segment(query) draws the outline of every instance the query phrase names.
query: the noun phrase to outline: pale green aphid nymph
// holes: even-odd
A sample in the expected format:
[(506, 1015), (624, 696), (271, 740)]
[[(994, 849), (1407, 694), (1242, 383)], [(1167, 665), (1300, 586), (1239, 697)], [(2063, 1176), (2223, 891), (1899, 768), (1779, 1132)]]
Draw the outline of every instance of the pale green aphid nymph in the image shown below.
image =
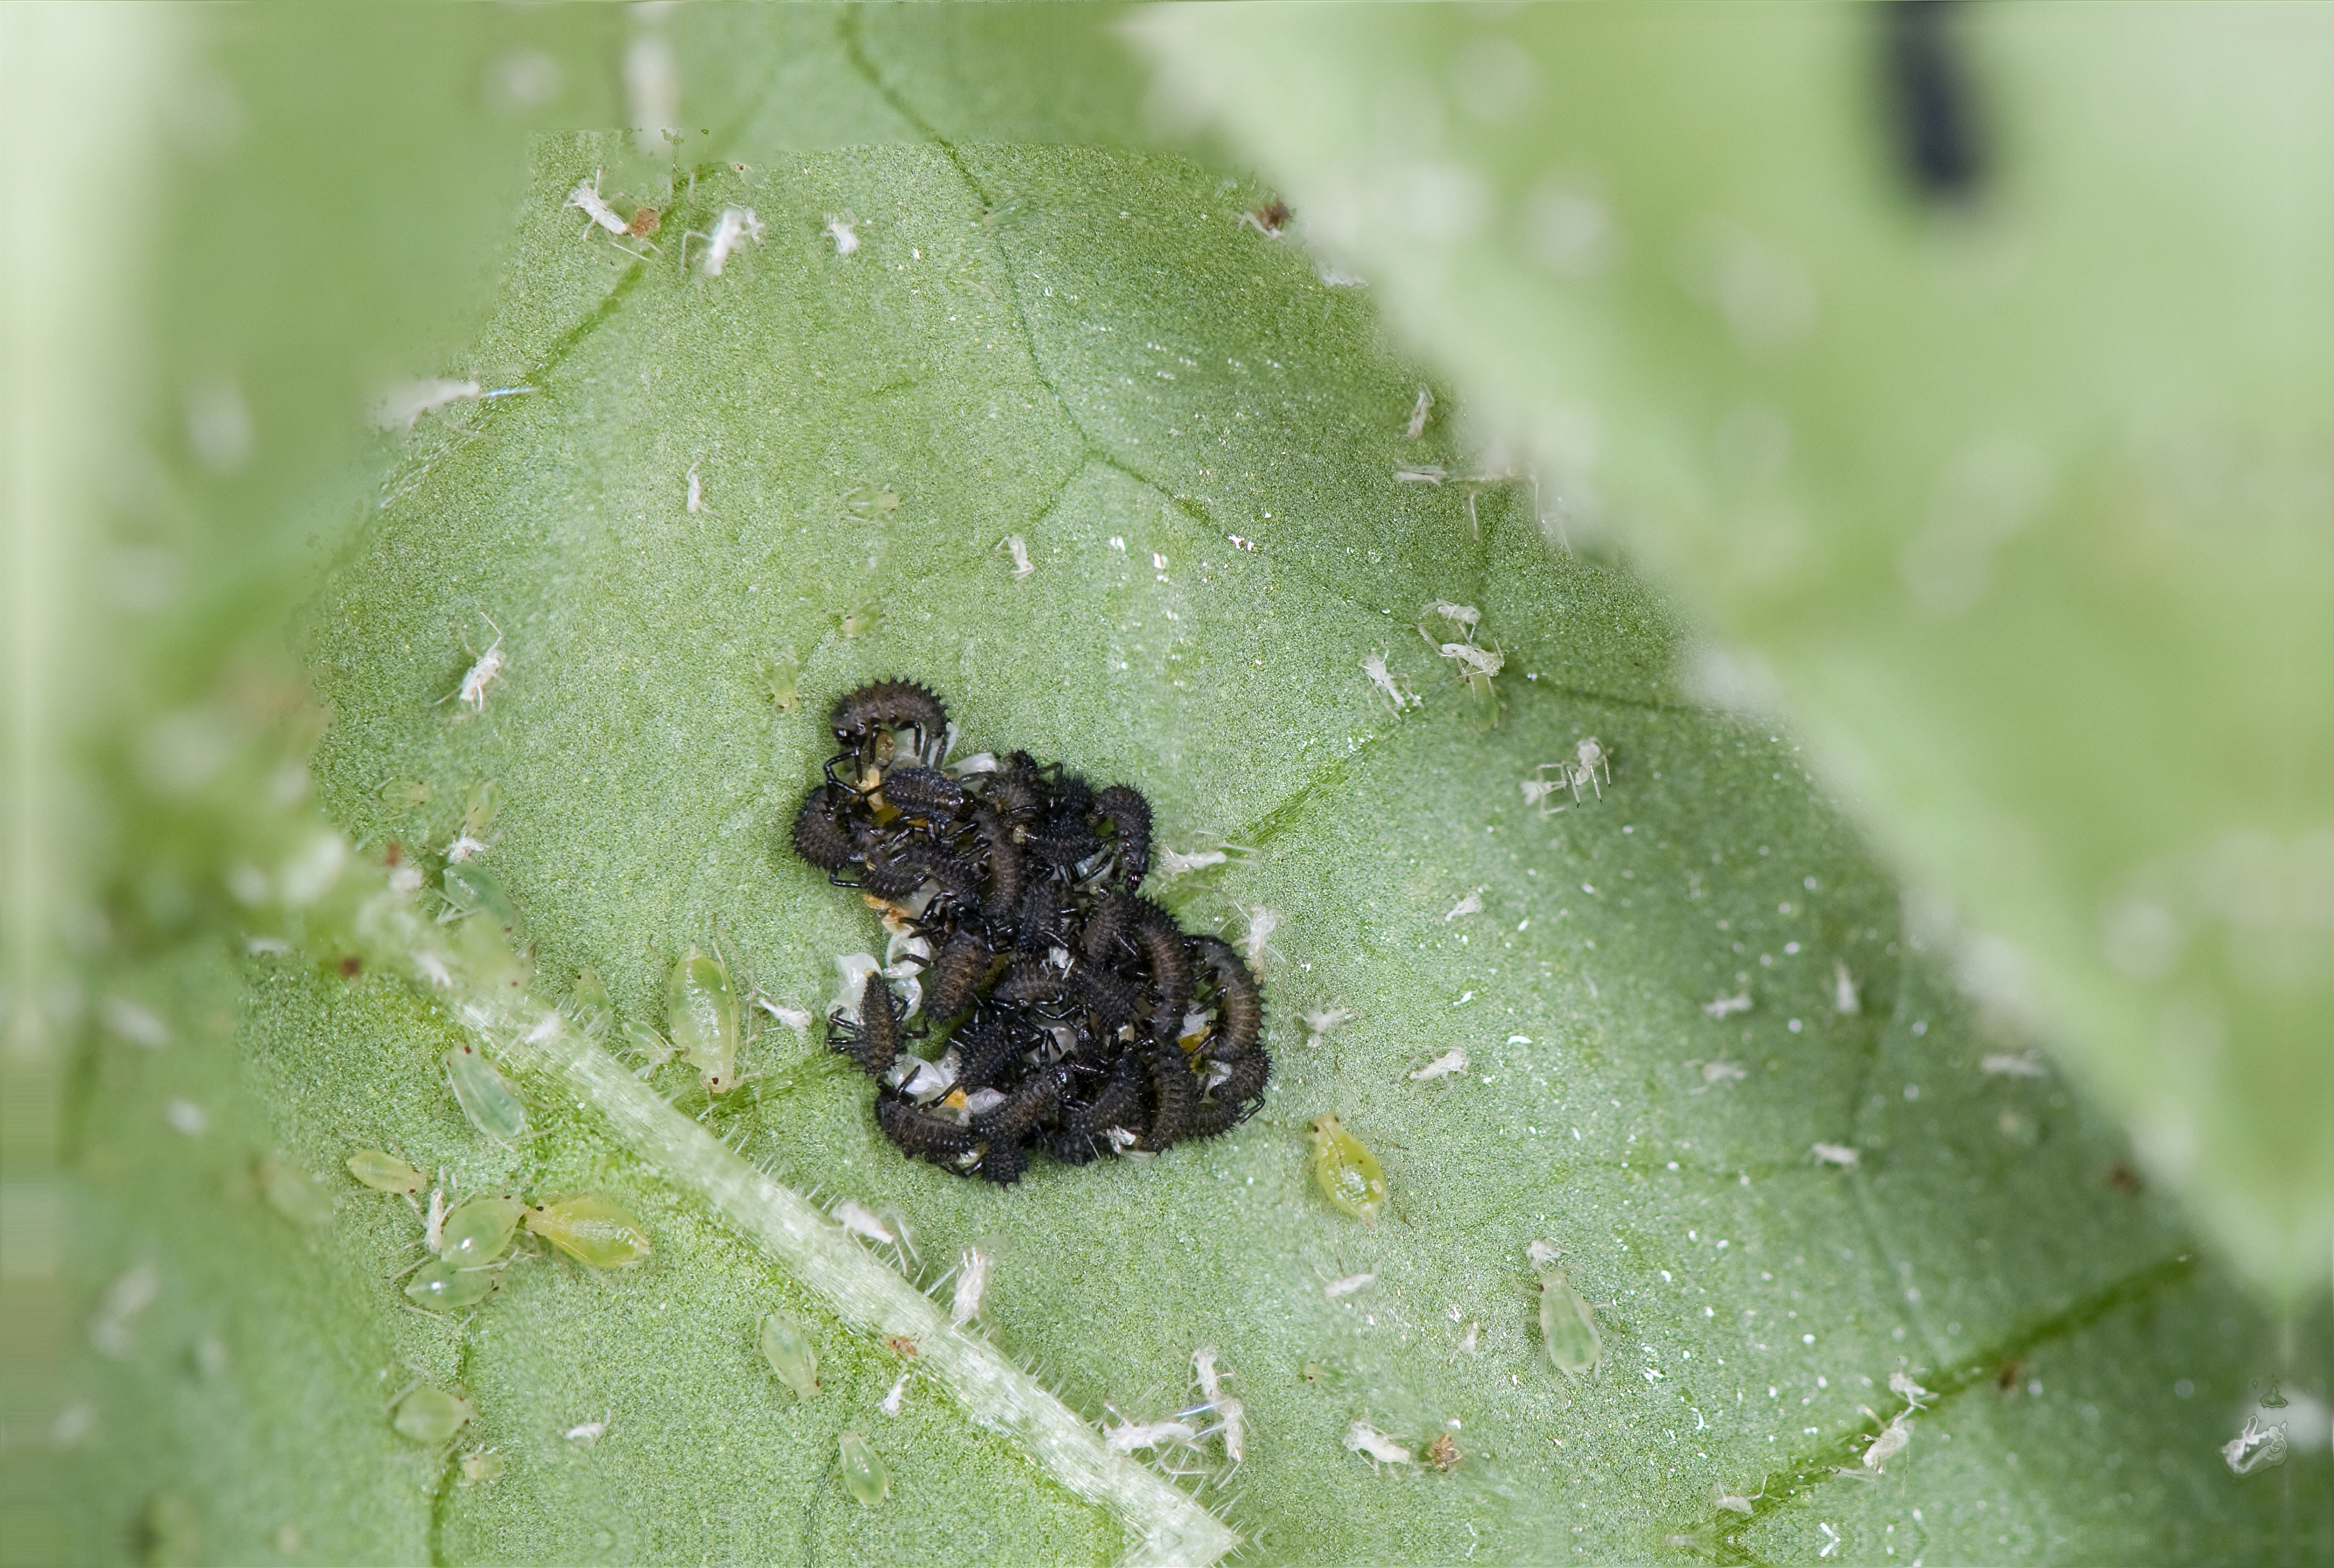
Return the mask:
[(428, 1186), (427, 1178), (419, 1170), (382, 1150), (363, 1148), (349, 1158), (346, 1163), (351, 1172), (363, 1186), (378, 1191), (410, 1196), (420, 1193)]
[(844, 1487), (861, 1505), (871, 1505), (882, 1502), (889, 1495), (891, 1481), (887, 1467), (860, 1434), (847, 1430), (839, 1437), (839, 1457)]
[(670, 1044), (702, 1075), (707, 1092), (719, 1095), (735, 1087), (738, 1081), (739, 1018), (737, 998), (723, 963), (692, 946), (675, 965), (668, 982), (666, 1024)]
[(466, 1043), (448, 1051), (443, 1060), (450, 1087), (468, 1119), (481, 1132), (498, 1142), (513, 1142), (526, 1133), (526, 1106), (509, 1084), (473, 1045)]
[(1373, 1227), (1387, 1198), (1387, 1183), (1376, 1157), (1344, 1127), (1334, 1113), (1316, 1117), (1306, 1137), (1313, 1146), (1312, 1161), (1316, 1183), (1331, 1204)]
[(261, 1162), (257, 1171), (257, 1184), (261, 1196), (278, 1214), (303, 1228), (313, 1229), (331, 1223), (334, 1214), (332, 1198), (305, 1172), (273, 1154)]
[(1563, 1269), (1551, 1267), (1540, 1274), (1540, 1324), (1544, 1342), (1552, 1363), (1568, 1375), (1577, 1377), (1596, 1368), (1601, 1361), (1601, 1344), (1591, 1304), (1570, 1285)]
[(392, 1417), (392, 1428), (402, 1436), (420, 1443), (432, 1445), (446, 1441), (473, 1417), (474, 1408), (468, 1400), (423, 1384), (411, 1390), (397, 1402)]
[(759, 1337), (760, 1350), (777, 1377), (789, 1387), (798, 1399), (807, 1399), (816, 1392), (817, 1357), (805, 1326), (781, 1313), (770, 1313), (762, 1322)]
[(442, 1261), (459, 1269), (475, 1269), (492, 1264), (508, 1248), (526, 1209), (508, 1197), (485, 1196), (464, 1202), (447, 1217), (440, 1230), (439, 1253)]
[(405, 1294), (417, 1305), (425, 1308), (458, 1308), (476, 1304), (493, 1293), (498, 1284), (498, 1271), (484, 1267), (462, 1268), (442, 1258), (429, 1262), (417, 1273), (405, 1287)]
[(620, 1207), (598, 1198), (580, 1197), (526, 1209), (523, 1219), (526, 1228), (586, 1265), (602, 1269), (633, 1265), (646, 1259), (651, 1252), (651, 1241), (641, 1223)]

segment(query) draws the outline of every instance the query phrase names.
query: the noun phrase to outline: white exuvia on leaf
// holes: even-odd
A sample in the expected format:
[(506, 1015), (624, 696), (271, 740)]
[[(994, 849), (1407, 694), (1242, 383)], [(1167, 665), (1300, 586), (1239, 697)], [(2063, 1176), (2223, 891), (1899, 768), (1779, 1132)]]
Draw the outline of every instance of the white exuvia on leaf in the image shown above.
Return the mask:
[(438, 700), (439, 704), (450, 700), (458, 700), (475, 713), (483, 713), (487, 688), (499, 677), (507, 661), (502, 651), (503, 636), (497, 624), (481, 612), (481, 617), (496, 633), (494, 640), (484, 653), (477, 655), (475, 663), (465, 675), (457, 689)]
[(952, 1296), (950, 1313), (953, 1322), (960, 1326), (979, 1315), (992, 1262), (988, 1255), (975, 1246), (966, 1251)]
[(1407, 1076), (1413, 1081), (1428, 1081), (1465, 1071), (1469, 1064), (1468, 1055), (1463, 1047), (1455, 1047), (1422, 1067), (1410, 1073)]
[(1443, 918), (1446, 924), (1457, 919), (1481, 912), (1484, 907), (1480, 889), (1476, 889), (1460, 900)]
[(1153, 871), (1160, 880), (1166, 880), (1226, 862), (1229, 857), (1224, 851), (1204, 851), (1187, 855), (1176, 852), (1162, 844), (1157, 847), (1154, 856)]
[(1846, 1169), (1855, 1169), (1860, 1162), (1860, 1152), (1852, 1146), (1824, 1142), (1816, 1142), (1810, 1146), (1810, 1156), (1818, 1162), (1831, 1164)]
[(1323, 1287), (1325, 1297), (1333, 1301), (1357, 1294), (1374, 1283), (1376, 1276), (1374, 1273), (1363, 1273), (1330, 1281)]
[(1360, 1420), (1350, 1423), (1343, 1439), (1345, 1448), (1350, 1451), (1360, 1453), (1375, 1462), (1414, 1466), (1417, 1462), (1410, 1450), (1397, 1439)]
[(601, 195), (598, 188), (602, 171), (596, 171), (591, 180), (579, 182), (570, 193), (564, 207), (582, 210), (589, 220), (612, 235), (621, 236), (629, 234), (629, 226), (626, 220), (618, 215)]
[(823, 232), (831, 241), (838, 258), (846, 258), (856, 253), (862, 243), (856, 232), (855, 223), (832, 213), (826, 215)]
[(1731, 996), (1722, 996), (1702, 1005), (1702, 1010), (1714, 1019), (1722, 1019), (1732, 1014), (1750, 1011), (1753, 1005), (1747, 989)]
[(1990, 1053), (1982, 1058), (1980, 1065), (1983, 1074), (2031, 1078), (2048, 1077), (2048, 1069), (2029, 1052), (2024, 1053)]
[(2257, 1415), (2249, 1414), (2242, 1429), (2235, 1438), (2222, 1446), (2220, 1450), (2231, 1472), (2241, 1477), (2285, 1464), (2289, 1452), (2288, 1430), (2285, 1423), (2262, 1427)]
[[(748, 239), (758, 245), (762, 241), (764, 228), (752, 208), (726, 206), (720, 214), (711, 235), (708, 236), (703, 266), (704, 274), (712, 278), (721, 275), (731, 255)], [(683, 242), (683, 263), (685, 266), (686, 238)]]

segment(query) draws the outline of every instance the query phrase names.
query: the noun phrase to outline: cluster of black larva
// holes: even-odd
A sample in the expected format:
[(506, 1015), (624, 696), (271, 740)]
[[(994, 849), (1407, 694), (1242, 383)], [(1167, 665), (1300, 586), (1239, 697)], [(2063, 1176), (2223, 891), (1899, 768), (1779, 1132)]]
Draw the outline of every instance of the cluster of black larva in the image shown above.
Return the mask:
[(805, 800), (792, 832), (795, 850), (838, 885), (859, 889), (920, 948), (922, 1031), (951, 1029), (945, 1052), (931, 1063), (902, 1051), (909, 1013), (882, 972), (869, 974), (854, 1015), (840, 1006), (828, 1017), (828, 1043), (882, 1082), (874, 1107), (880, 1128), (903, 1150), (960, 1174), (1007, 1184), (1019, 1178), (1035, 1147), (1068, 1164), (1224, 1132), (1259, 1107), (1268, 1073), (1259, 985), (1239, 955), (1215, 936), (1187, 934), (1161, 905), (1138, 895), (1151, 853), (1151, 809), (1140, 792), (1123, 784), (1101, 789), (1020, 752), (947, 767), (948, 714), (938, 697), (917, 683), (887, 680), (850, 692), (834, 708), (833, 732), (844, 749)]

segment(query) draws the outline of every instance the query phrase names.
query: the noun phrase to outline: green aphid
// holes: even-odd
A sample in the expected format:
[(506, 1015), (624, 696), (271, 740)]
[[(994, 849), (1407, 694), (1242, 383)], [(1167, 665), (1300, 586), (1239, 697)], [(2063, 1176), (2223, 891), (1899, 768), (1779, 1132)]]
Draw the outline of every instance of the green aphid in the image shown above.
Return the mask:
[(465, 1270), (477, 1269), (496, 1262), (509, 1246), (526, 1210), (522, 1205), (506, 1197), (486, 1196), (468, 1200), (453, 1210), (445, 1219), (440, 1231), (439, 1255), (450, 1267)]
[(613, 1021), (613, 1008), (604, 986), (594, 968), (587, 967), (578, 970), (564, 1011), (580, 1034), (596, 1041), (605, 1037)]
[(476, 784), (467, 796), (461, 831), (462, 837), (476, 839), (482, 835), (499, 810), (499, 790), (497, 784), (490, 780)]
[(473, 1405), (466, 1399), (423, 1384), (410, 1390), (395, 1405), (391, 1424), (400, 1436), (420, 1444), (436, 1445), (450, 1439), (476, 1413)]
[(817, 1357), (806, 1328), (796, 1320), (779, 1313), (766, 1315), (760, 1329), (760, 1350), (776, 1376), (790, 1388), (797, 1398), (806, 1400), (816, 1392)]
[(892, 1483), (887, 1468), (859, 1432), (846, 1431), (839, 1437), (839, 1455), (844, 1486), (850, 1495), (863, 1505), (873, 1505), (887, 1499)]
[(789, 649), (774, 659), (767, 657), (757, 659), (757, 672), (766, 696), (775, 710), (781, 713), (791, 710), (798, 701), (797, 687), (799, 662), (795, 653)]
[(257, 1187), (265, 1201), (285, 1219), (304, 1229), (319, 1228), (331, 1223), (334, 1211), (331, 1197), (305, 1172), (272, 1155), (261, 1161), (257, 1172)]
[(1563, 1269), (1550, 1267), (1540, 1274), (1540, 1328), (1548, 1356), (1558, 1370), (1577, 1378), (1593, 1370), (1601, 1362), (1601, 1344), (1591, 1304), (1570, 1285)]
[(420, 1192), (429, 1185), (423, 1174), (408, 1164), (381, 1150), (363, 1148), (345, 1162), (352, 1175), (365, 1187), (381, 1192), (410, 1196)]
[(634, 1265), (646, 1259), (651, 1252), (651, 1240), (641, 1223), (620, 1207), (601, 1198), (583, 1196), (530, 1208), (523, 1215), (525, 1227), (587, 1266), (604, 1269)]
[(468, 1118), (482, 1133), (499, 1142), (509, 1143), (524, 1137), (527, 1127), (526, 1107), (511, 1086), (473, 1045), (467, 1043), (449, 1050), (443, 1060), (449, 1084)]
[(206, 1561), (201, 1516), (197, 1505), (181, 1493), (165, 1490), (151, 1496), (140, 1521), (140, 1560), (151, 1568), (182, 1568)]
[(406, 1286), (404, 1294), (418, 1305), (427, 1309), (459, 1309), (483, 1301), (498, 1287), (498, 1271), (484, 1267), (462, 1268), (440, 1257), (419, 1270)]
[(1387, 1198), (1387, 1184), (1376, 1156), (1344, 1128), (1334, 1113), (1316, 1117), (1307, 1136), (1313, 1148), (1312, 1160), (1316, 1180), (1326, 1197), (1336, 1207), (1358, 1217), (1373, 1228)]
[(506, 931), (516, 928), (518, 919), (517, 909), (497, 878), (482, 867), (468, 861), (446, 865), (441, 886), (451, 914), (461, 916), (484, 915)]
[(431, 787), (426, 781), (392, 778), (377, 786), (375, 794), (380, 800), (416, 808), (428, 805), (434, 795)]
[(722, 962), (692, 946), (675, 966), (668, 982), (666, 1024), (670, 1044), (700, 1073), (709, 1094), (720, 1094), (735, 1087), (738, 1080), (739, 1017), (737, 998)]

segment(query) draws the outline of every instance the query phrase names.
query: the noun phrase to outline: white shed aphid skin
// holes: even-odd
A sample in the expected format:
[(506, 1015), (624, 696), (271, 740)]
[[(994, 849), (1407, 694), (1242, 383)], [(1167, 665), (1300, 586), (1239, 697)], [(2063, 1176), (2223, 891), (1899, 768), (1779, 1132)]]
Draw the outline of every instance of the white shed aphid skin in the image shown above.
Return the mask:
[(1384, 651), (1374, 651), (1361, 659), (1361, 668), (1374, 687), (1391, 704), (1397, 714), (1411, 707), (1423, 705), (1423, 697), (1403, 690), (1389, 670)]
[(2256, 1414), (2248, 1413), (2244, 1427), (2237, 1437), (2219, 1448), (2231, 1472), (2241, 1477), (2285, 1464), (2289, 1454), (2288, 1429), (2285, 1422), (2262, 1428)]
[(1909, 1412), (1902, 1412), (1873, 1438), (1864, 1453), (1862, 1463), (1865, 1468), (1877, 1473), (1884, 1469), (1886, 1462), (1909, 1445), (1912, 1435), (1905, 1424)]
[(1161, 843), (1156, 847), (1153, 867), (1153, 875), (1162, 880), (1168, 880), (1212, 866), (1226, 863), (1230, 856), (1221, 850), (1200, 851), (1187, 855), (1177, 852)]
[(1444, 620), (1465, 629), (1471, 638), (1481, 620), (1481, 611), (1476, 606), (1458, 604), (1438, 599), (1432, 601), (1420, 612), (1421, 623), (1430, 615), (1439, 615)]
[(1480, 693), (1489, 692), (1490, 680), (1502, 671), (1505, 661), (1505, 651), (1496, 647), (1486, 649), (1471, 642), (1445, 642), (1435, 646), (1440, 656), (1452, 662), (1466, 683)]
[(838, 258), (846, 258), (856, 253), (862, 243), (856, 232), (854, 222), (831, 213), (826, 215), (822, 233), (831, 240)]
[(444, 1224), (449, 1210), (446, 1188), (439, 1187), (432, 1191), (425, 1220), (424, 1248), (433, 1256), (442, 1250)]
[(1419, 390), (1404, 428), (1405, 438), (1415, 440), (1423, 435), (1436, 400), (1430, 388), (1422, 385)]
[(880, 1408), (885, 1416), (895, 1418), (900, 1414), (902, 1399), (912, 1371), (902, 1370), (888, 1392), (880, 1402)]
[(1282, 915), (1260, 904), (1241, 911), (1247, 919), (1247, 928), (1242, 940), (1243, 953), (1251, 969), (1261, 971), (1264, 955), (1271, 934), (1281, 921)]
[(1481, 896), (1481, 890), (1478, 889), (1470, 893), (1457, 903), (1443, 918), (1446, 924), (1460, 919), (1481, 912), (1484, 907)]
[(1356, 1014), (1341, 1002), (1301, 1013), (1300, 1018), (1307, 1032), (1307, 1047), (1316, 1047), (1331, 1034), (1356, 1018)]
[(1211, 1343), (1196, 1349), (1192, 1356), (1195, 1379), (1206, 1401), (1211, 1405), (1221, 1398), (1221, 1380), (1230, 1374), (1220, 1371), (1217, 1364), (1219, 1350)]
[(610, 1416), (604, 1415), (602, 1419), (579, 1423), (565, 1429), (562, 1434), (564, 1440), (588, 1445), (593, 1444), (605, 1434), (610, 1423)]
[(1733, 1014), (1750, 1011), (1754, 1005), (1747, 988), (1732, 996), (1722, 996), (1702, 1005), (1702, 1010), (1713, 1019), (1722, 1019)]
[(1761, 1488), (1756, 1493), (1745, 1495), (1729, 1495), (1720, 1491), (1714, 1499), (1714, 1505), (1721, 1509), (1737, 1512), (1747, 1515), (1754, 1513), (1753, 1503), (1765, 1496), (1766, 1477), (1762, 1476)]
[(1834, 968), (1834, 1005), (1836, 1012), (1841, 1015), (1856, 1015), (1861, 1012), (1859, 987), (1842, 959), (1836, 959)]
[(1026, 541), (1022, 535), (1016, 534), (1008, 536), (999, 547), (1010, 554), (1014, 564), (1010, 575), (1014, 581), (1024, 581), (1034, 573), (1035, 568), (1029, 555)]
[(494, 640), (484, 653), (476, 656), (476, 661), (466, 674), (456, 690), (439, 699), (432, 706), (458, 699), (475, 713), (483, 713), (487, 687), (499, 677), (508, 659), (502, 652), (503, 635), (497, 624), (482, 611), (481, 616), (496, 632)]
[[(1609, 764), (1611, 754), (1595, 736), (1582, 738), (1576, 746), (1575, 780), (1596, 785), (1600, 774), (1603, 782), (1610, 782)], [(1601, 799), (1601, 786), (1596, 786), (1596, 793)]]
[(895, 1218), (887, 1220), (854, 1198), (844, 1198), (836, 1203), (830, 1212), (832, 1217), (846, 1232), (880, 1245), (892, 1246), (905, 1258), (912, 1258), (914, 1251), (906, 1226)]
[(1740, 1081), (1747, 1077), (1748, 1069), (1742, 1064), (1721, 1059), (1703, 1063), (1700, 1068), (1703, 1082), (1702, 1086), (1692, 1092), (1702, 1092), (1722, 1082)]
[(583, 210), (591, 224), (595, 224), (612, 236), (624, 236), (630, 234), (630, 224), (613, 210), (600, 194), (598, 188), (603, 171), (597, 169), (590, 181), (581, 181), (571, 192), (564, 207)]
[(768, 997), (757, 994), (754, 998), (754, 1005), (768, 1014), (776, 1020), (806, 1037), (815, 1017), (809, 1010), (784, 1005)]
[(1527, 1250), (1528, 1261), (1536, 1268), (1546, 1268), (1553, 1265), (1560, 1255), (1560, 1248), (1552, 1241), (1542, 1239), (1529, 1244)]
[(1980, 1063), (1982, 1072), (1986, 1075), (2039, 1078), (2048, 1077), (2048, 1069), (2029, 1053), (1995, 1053), (1983, 1056)]
[(686, 491), (685, 508), (687, 513), (693, 515), (700, 513), (703, 509), (702, 489), (697, 463), (692, 463), (686, 475)]
[(1860, 1152), (1852, 1146), (1822, 1142), (1816, 1142), (1810, 1146), (1810, 1157), (1818, 1162), (1831, 1164), (1845, 1169), (1856, 1169), (1860, 1162)]
[(1105, 1429), (1104, 1445), (1110, 1452), (1121, 1455), (1173, 1445), (1188, 1445), (1197, 1438), (1197, 1429), (1182, 1420), (1170, 1419), (1147, 1423), (1124, 1423)]
[(953, 1322), (960, 1326), (979, 1316), (991, 1264), (989, 1256), (976, 1246), (964, 1253), (951, 1300), (950, 1313)]
[(1375, 1278), (1374, 1273), (1364, 1273), (1339, 1278), (1326, 1283), (1323, 1287), (1325, 1298), (1335, 1301), (1357, 1294), (1373, 1284)]
[(1440, 486), (1449, 476), (1446, 469), (1431, 466), (1396, 467), (1393, 473), (1393, 478), (1396, 483)]
[(765, 230), (751, 207), (724, 207), (710, 235), (691, 231), (684, 234), (680, 249), (680, 265), (685, 271), (687, 241), (692, 237), (707, 241), (703, 263), (704, 274), (711, 278), (721, 275), (728, 260), (741, 244), (749, 239), (759, 245)]
[(1244, 1462), (1245, 1429), (1244, 1403), (1237, 1398), (1224, 1397), (1213, 1401), (1218, 1422), (1212, 1432), (1221, 1439), (1226, 1457), (1235, 1470)]
[(1925, 1409), (1924, 1401), (1934, 1397), (1904, 1371), (1900, 1370), (1891, 1373), (1887, 1382), (1890, 1390), (1907, 1400), (1909, 1406), (1914, 1409)]
[(1564, 764), (1540, 765), (1540, 768), (1556, 767), (1565, 770), (1557, 780), (1536, 778), (1519, 781), (1526, 805), (1538, 807), (1542, 816), (1569, 809), (1563, 805), (1548, 806), (1548, 801), (1566, 789), (1569, 781), (1569, 768)]
[(1343, 1442), (1346, 1450), (1364, 1454), (1374, 1462), (1415, 1466), (1416, 1460), (1408, 1448), (1397, 1440), (1363, 1421), (1355, 1420), (1350, 1424), (1344, 1436)]
[(1422, 1067), (1412, 1072), (1407, 1075), (1410, 1080), (1417, 1082), (1428, 1081), (1456, 1073), (1463, 1073), (1469, 1065), (1469, 1058), (1463, 1047), (1456, 1047)]
[(135, 1347), (130, 1330), (133, 1319), (154, 1303), (160, 1292), (161, 1279), (151, 1265), (140, 1264), (128, 1270), (106, 1289), (91, 1321), (88, 1334), (92, 1345), (102, 1354), (118, 1361), (128, 1357)]

